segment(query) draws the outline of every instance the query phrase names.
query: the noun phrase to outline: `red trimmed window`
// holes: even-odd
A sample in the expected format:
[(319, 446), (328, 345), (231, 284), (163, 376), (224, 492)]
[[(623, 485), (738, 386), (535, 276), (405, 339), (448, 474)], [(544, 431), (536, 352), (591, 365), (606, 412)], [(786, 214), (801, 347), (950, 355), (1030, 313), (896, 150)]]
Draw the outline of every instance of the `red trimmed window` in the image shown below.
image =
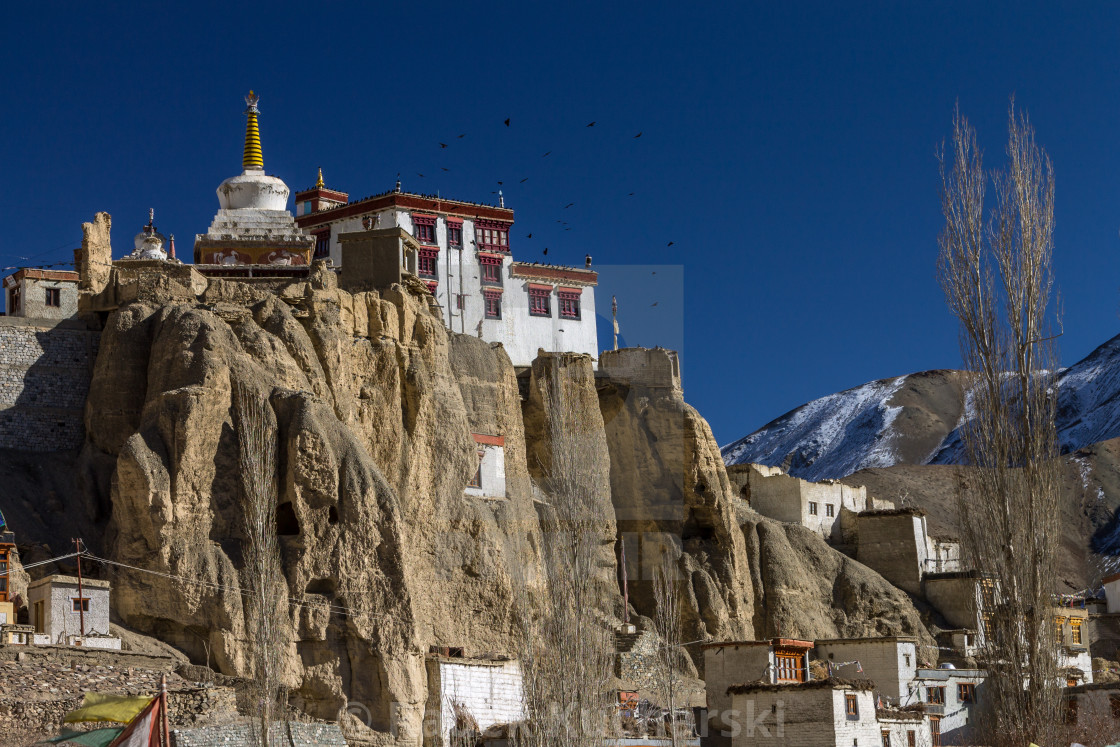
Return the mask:
[(482, 251), (509, 252), (509, 232), (510, 224), (497, 221), (478, 219), (475, 224), (477, 250)]
[(420, 215), (413, 214), (412, 218), (416, 239), (421, 242), (434, 244), (436, 241), (435, 232), (436, 216)]
[(312, 234), (315, 238), (315, 243), (314, 258), (323, 258), (329, 255), (331, 235), (330, 225), (326, 227), (313, 231)]
[(421, 277), (432, 278), (438, 277), (437, 272), (437, 267), (438, 249), (434, 248), (420, 248), (418, 251), (418, 273)]
[(530, 286), (528, 291), (530, 304), (529, 309), (530, 315), (551, 317), (550, 302), (551, 288), (546, 286), (542, 287)]
[(438, 286), (438, 282), (434, 280), (425, 281), (425, 285), (426, 285), (430, 293), (434, 296), (436, 293)]
[(480, 255), (479, 259), (481, 268), (481, 281), (483, 285), (502, 285), (501, 271), (502, 261), (502, 257), (498, 256)]
[(451, 246), (462, 246), (462, 225), (461, 221), (454, 221), (451, 219), (447, 219), (447, 226), (448, 244)]
[(581, 291), (578, 289), (559, 289), (557, 292), (560, 317), (570, 319), (580, 319), (580, 297)]
[(483, 290), (485, 310), (485, 318), (490, 319), (501, 319), (501, 299), (502, 295), (500, 291), (487, 290)]

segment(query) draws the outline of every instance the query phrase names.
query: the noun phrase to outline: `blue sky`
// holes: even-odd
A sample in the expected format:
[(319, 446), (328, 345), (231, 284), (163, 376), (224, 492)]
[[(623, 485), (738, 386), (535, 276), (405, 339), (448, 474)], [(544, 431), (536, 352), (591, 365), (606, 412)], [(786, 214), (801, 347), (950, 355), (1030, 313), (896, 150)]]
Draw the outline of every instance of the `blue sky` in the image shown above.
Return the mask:
[(1120, 5), (1003, 3), (562, 3), (323, 3), (185, 4), (173, 9), (47, 2), (8, 7), (0, 37), (3, 114), (0, 118), (0, 193), (9, 226), (0, 239), (0, 266), (65, 261), (80, 241), (80, 224), (100, 209), (112, 213), (114, 246), (121, 255), (154, 206), (159, 227), (185, 252), (214, 215), (217, 183), (240, 170), (245, 91), (260, 93), (265, 166), (296, 190), (310, 186), (320, 165), (329, 185), (359, 197), (389, 189), (399, 171), (406, 189), (487, 202), (500, 187), (517, 216), (512, 245), (517, 257), (581, 264), (586, 252), (605, 270), (599, 312), (609, 314), (609, 293), (617, 291), (626, 342), (680, 347), (687, 398), (708, 418), (720, 443), (738, 438), (805, 401), (877, 378), (959, 364), (956, 330), (935, 280), (936, 235), (940, 227), (935, 147), (949, 132), (954, 101), (976, 124), (990, 164), (1001, 162), (1009, 94), (1028, 110), (1055, 167), (1057, 186), (1056, 276), (1064, 297), (1063, 362), (1072, 363), (1115, 334), (1120, 298), (1120, 159), (1116, 145), (1120, 95), (1116, 60)]

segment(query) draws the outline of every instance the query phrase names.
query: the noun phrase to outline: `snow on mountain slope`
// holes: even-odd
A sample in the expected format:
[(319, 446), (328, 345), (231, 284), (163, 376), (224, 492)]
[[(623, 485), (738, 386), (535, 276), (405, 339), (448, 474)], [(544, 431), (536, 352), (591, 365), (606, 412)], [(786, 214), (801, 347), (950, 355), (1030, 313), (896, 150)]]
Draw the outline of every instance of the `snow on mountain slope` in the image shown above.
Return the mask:
[[(861, 469), (906, 464), (956, 464), (964, 460), (957, 429), (964, 411), (961, 372), (932, 371), (873, 382), (813, 401), (782, 416), (757, 431), (722, 448), (723, 459), (729, 464), (752, 462), (783, 466), (789, 473), (811, 480), (843, 477)], [(1083, 360), (1061, 372), (1059, 382), (1058, 432), (1064, 453), (1120, 436), (1120, 335), (1096, 349)]]

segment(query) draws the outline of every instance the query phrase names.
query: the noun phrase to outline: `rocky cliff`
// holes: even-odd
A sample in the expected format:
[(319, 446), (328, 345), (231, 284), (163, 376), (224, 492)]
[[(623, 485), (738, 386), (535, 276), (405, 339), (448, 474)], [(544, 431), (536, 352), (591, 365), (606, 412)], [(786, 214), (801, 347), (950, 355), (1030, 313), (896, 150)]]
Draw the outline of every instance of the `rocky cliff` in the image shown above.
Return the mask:
[[(540, 385), (562, 361), (572, 378), (582, 437), (593, 447), (586, 473), (601, 528), (601, 617), (609, 625), (623, 614), (615, 540), (630, 538), (633, 613), (650, 616), (653, 602), (641, 561), (669, 548), (682, 575), (686, 641), (771, 635), (845, 636), (874, 631), (924, 634), (912, 603), (877, 575), (806, 533), (773, 524), (737, 504), (709, 426), (674, 387), (644, 387), (614, 380), (584, 356), (539, 356), (523, 390), (502, 346), (447, 332), (427, 290), (412, 282), (375, 292), (351, 294), (338, 290), (333, 273), (318, 266), (308, 280), (241, 282), (194, 277), (126, 285), (114, 268), (104, 292), (103, 333), (86, 406), (86, 441), (79, 455), (0, 453), (0, 473), (12, 479), (10, 520), (33, 555), (60, 554), (60, 538), (83, 534), (93, 550), (118, 564), (94, 569), (114, 581), (114, 610), (120, 621), (228, 674), (245, 673), (247, 648), (241, 577), (240, 479), (231, 392), (241, 382), (269, 397), (279, 449), (277, 524), (291, 605), (286, 620), (284, 677), (293, 704), (313, 716), (336, 719), (348, 703), (360, 702), (372, 717), (369, 727), (348, 722), (357, 741), (418, 744), (427, 694), (424, 657), (431, 646), (463, 646), (469, 656), (516, 652), (516, 605), (541, 582), (541, 533), (547, 517), (548, 407)], [(506, 497), (492, 500), (463, 494), (477, 466), (474, 433), (504, 438)], [(53, 493), (61, 511), (44, 510), (43, 493)]]

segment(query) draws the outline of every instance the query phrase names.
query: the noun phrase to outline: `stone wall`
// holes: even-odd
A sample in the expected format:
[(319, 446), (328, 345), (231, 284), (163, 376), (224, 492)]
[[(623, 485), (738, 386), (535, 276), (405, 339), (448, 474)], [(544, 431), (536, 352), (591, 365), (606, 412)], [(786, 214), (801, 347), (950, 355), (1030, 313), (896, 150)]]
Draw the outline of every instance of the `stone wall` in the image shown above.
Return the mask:
[(617, 350), (603, 351), (599, 357), (600, 370), (609, 375), (612, 381), (637, 386), (681, 390), (681, 377), (678, 355), (676, 351), (660, 348), (625, 348)]
[[(171, 731), (171, 747), (255, 747), (260, 744), (254, 724), (229, 724)], [(337, 724), (286, 722), (274, 722), (270, 729), (270, 744), (294, 747), (317, 746), (345, 747), (346, 743)]]
[(44, 320), (0, 317), (0, 448), (34, 451), (57, 451), (75, 449), (81, 445), (84, 435), (83, 417), (85, 403), (99, 342), (99, 333), (89, 331), (82, 322), (70, 321), (55, 322)]
[(864, 512), (858, 516), (858, 543), (857, 560), (876, 571), (897, 587), (919, 597), (922, 592), (921, 580), (926, 563), (928, 551), (924, 513), (906, 508), (897, 510)]

